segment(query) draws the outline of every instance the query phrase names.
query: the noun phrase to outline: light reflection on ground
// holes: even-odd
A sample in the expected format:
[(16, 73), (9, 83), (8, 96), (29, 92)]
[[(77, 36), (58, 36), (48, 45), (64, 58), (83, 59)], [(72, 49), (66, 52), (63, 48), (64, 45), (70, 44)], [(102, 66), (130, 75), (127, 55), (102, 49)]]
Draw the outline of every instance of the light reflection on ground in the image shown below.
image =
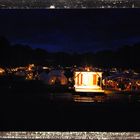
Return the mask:
[(79, 93), (51, 93), (36, 95), (27, 95), (29, 96), (21, 95), (16, 95), (15, 98), (17, 98), (18, 97), (26, 102), (30, 102), (32, 101), (38, 103), (56, 102), (67, 103), (75, 102), (76, 103), (94, 103), (92, 104), (100, 103), (98, 104), (107, 103), (140, 103), (140, 93), (129, 93), (131, 94), (125, 93), (112, 93), (106, 94), (96, 93), (81, 93), (77, 92)]
[(136, 103), (140, 102), (140, 93), (129, 93), (131, 94), (125, 93), (113, 93), (115, 92), (111, 93), (111, 92), (108, 94), (104, 93), (106, 94), (100, 93), (81, 93), (77, 92), (79, 93), (56, 93), (58, 94), (51, 93), (49, 98), (53, 101), (63, 101), (61, 102), (66, 101), (78, 102), (89, 103), (119, 103), (117, 102), (122, 103), (131, 103), (138, 102)]
[(89, 93), (78, 93), (74, 94), (70, 93), (50, 93), (49, 98), (49, 100), (54, 101), (67, 102), (71, 101), (72, 102), (94, 103), (106, 103), (110, 102), (108, 103), (117, 102), (132, 102), (133, 100), (137, 100), (137, 103), (139, 99), (140, 100), (139, 96), (137, 96), (137, 98), (132, 95), (124, 94), (113, 94), (115, 93), (110, 94), (106, 94), (96, 93), (97, 94), (92, 93), (88, 94)]
[(73, 100), (76, 102), (93, 102), (97, 103), (102, 102), (106, 102), (107, 100), (106, 96), (83, 96), (75, 95), (74, 97), (73, 95)]

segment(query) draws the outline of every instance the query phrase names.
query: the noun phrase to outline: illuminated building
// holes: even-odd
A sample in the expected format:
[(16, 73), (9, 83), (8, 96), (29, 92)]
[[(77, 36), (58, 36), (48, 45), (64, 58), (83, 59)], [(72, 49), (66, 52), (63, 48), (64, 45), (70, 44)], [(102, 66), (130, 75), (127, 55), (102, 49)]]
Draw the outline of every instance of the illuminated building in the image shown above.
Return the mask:
[(76, 93), (77, 92), (104, 92), (102, 89), (102, 72), (85, 71), (84, 71), (78, 71), (74, 73), (75, 77), (75, 85), (74, 85)]

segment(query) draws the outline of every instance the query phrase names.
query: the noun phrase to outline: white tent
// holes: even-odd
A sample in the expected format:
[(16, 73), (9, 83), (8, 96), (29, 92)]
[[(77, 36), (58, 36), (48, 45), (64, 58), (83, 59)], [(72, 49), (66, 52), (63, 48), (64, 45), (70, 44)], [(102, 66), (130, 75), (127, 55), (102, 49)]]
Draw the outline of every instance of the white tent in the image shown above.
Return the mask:
[(65, 85), (69, 82), (68, 81), (66, 77), (62, 71), (58, 70), (54, 70), (50, 71), (48, 74), (45, 72), (43, 72), (39, 74), (38, 79), (44, 81), (44, 83), (49, 84), (47, 85), (52, 85), (56, 84)]
[(47, 82), (46, 80), (47, 84), (52, 85), (56, 84), (65, 85), (69, 82), (68, 81), (66, 77), (62, 71), (60, 70), (53, 70), (50, 72), (49, 73), (47, 77)]

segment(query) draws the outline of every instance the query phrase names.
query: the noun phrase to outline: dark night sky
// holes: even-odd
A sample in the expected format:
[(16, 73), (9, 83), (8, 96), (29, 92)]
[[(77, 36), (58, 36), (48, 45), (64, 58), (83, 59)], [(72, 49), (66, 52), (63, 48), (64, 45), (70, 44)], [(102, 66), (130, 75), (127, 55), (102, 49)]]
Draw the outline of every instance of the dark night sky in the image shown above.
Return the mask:
[(140, 9), (96, 9), (74, 10), (70, 10), (65, 10), (0, 10), (0, 35), (6, 36), (12, 43), (16, 43), (27, 44), (34, 48), (38, 48), (38, 47), (46, 49), (46, 50), (56, 52), (56, 51), (77, 52), (85, 52), (96, 51), (104, 49), (114, 49), (121, 46), (126, 44), (130, 45), (135, 43), (140, 42)]

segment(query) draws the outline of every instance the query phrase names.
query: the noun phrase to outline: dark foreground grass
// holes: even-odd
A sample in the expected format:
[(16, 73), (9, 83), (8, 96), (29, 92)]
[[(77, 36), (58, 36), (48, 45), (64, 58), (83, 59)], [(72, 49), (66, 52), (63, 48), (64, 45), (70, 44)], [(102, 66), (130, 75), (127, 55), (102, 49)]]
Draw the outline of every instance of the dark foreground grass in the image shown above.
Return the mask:
[(20, 130), (25, 131), (23, 130), (29, 131), (33, 130), (34, 131), (139, 131), (140, 129), (140, 120), (139, 122), (140, 114), (140, 104), (138, 103), (115, 102), (101, 103), (77, 103), (71, 100), (66, 100), (64, 97), (63, 100), (50, 100), (49, 96), (39, 95), (16, 95), (11, 95), (5, 94), (7, 95), (1, 95), (0, 100), (1, 111), (0, 118), (1, 116), (0, 123), (0, 130), (12, 130), (16, 131)]
[[(102, 95), (98, 97), (93, 97), (99, 95), (92, 95), (92, 98), (102, 101), (100, 102), (92, 102), (88, 103), (82, 102), (74, 102), (74, 97), (77, 96), (72, 93), (67, 93), (59, 92), (54, 88), (51, 94), (50, 89), (38, 81), (30, 81), (26, 82), (22, 81), (7, 81), (1, 80), (0, 95), (0, 130), (7, 131), (118, 131), (140, 131), (140, 111), (139, 94), (130, 96), (129, 94), (125, 95), (121, 95), (119, 94), (111, 97), (107, 102), (108, 96)], [(80, 97), (83, 99), (87, 99), (86, 94)], [(58, 89), (61, 91), (63, 89), (62, 87)]]

